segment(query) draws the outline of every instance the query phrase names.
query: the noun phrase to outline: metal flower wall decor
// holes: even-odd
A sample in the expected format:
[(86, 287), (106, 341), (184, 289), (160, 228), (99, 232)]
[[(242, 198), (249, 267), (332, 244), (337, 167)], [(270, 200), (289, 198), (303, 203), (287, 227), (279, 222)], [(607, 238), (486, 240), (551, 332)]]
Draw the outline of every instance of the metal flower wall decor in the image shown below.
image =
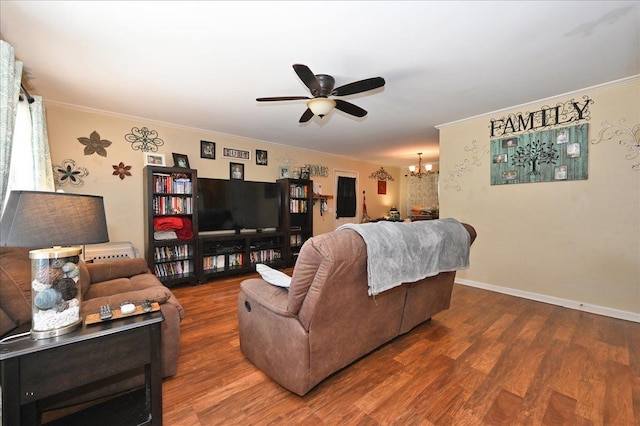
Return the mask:
[[(603, 127), (600, 131), (597, 139), (590, 142), (593, 144), (598, 144), (603, 141), (617, 141), (619, 145), (627, 147), (626, 152), (625, 159), (632, 161), (634, 161), (640, 158), (640, 123), (636, 124), (631, 128), (623, 125), (625, 119), (623, 118), (619, 120), (617, 125), (605, 121), (602, 123)], [(640, 160), (634, 164), (632, 164), (631, 169), (635, 171), (640, 171)]]
[(90, 174), (86, 168), (77, 166), (74, 160), (70, 159), (64, 159), (61, 165), (53, 165), (53, 171), (56, 176), (55, 179), (59, 186), (64, 186), (68, 184), (76, 187), (80, 187), (84, 185), (83, 178)]
[(113, 170), (114, 170), (112, 174), (113, 176), (117, 176), (121, 179), (119, 180), (124, 180), (126, 176), (132, 176), (130, 172), (131, 168), (131, 166), (127, 166), (122, 162), (121, 162), (117, 165), (112, 165)]
[(482, 166), (483, 157), (490, 152), (489, 148), (484, 145), (478, 145), (476, 140), (472, 140), (471, 146), (465, 146), (464, 150), (472, 154), (472, 159), (465, 159), (461, 162), (454, 165), (453, 169), (448, 171), (448, 176), (444, 180), (444, 189), (455, 189), (457, 192), (462, 190), (457, 178), (461, 177), (466, 174), (471, 172), (476, 168)]
[(394, 178), (382, 167), (377, 171), (373, 173), (369, 176), (370, 179), (374, 179), (380, 181), (394, 181)]
[(146, 127), (139, 128), (135, 127), (131, 129), (131, 133), (124, 135), (125, 140), (132, 144), (132, 149), (144, 152), (157, 152), (159, 147), (163, 145), (164, 141), (158, 137), (158, 133), (154, 130), (150, 130)]
[(96, 153), (101, 156), (107, 157), (107, 152), (105, 148), (109, 147), (113, 142), (106, 140), (101, 140), (99, 135), (96, 130), (90, 134), (89, 138), (83, 137), (78, 138), (78, 141), (85, 146), (84, 151), (84, 155), (90, 155)]

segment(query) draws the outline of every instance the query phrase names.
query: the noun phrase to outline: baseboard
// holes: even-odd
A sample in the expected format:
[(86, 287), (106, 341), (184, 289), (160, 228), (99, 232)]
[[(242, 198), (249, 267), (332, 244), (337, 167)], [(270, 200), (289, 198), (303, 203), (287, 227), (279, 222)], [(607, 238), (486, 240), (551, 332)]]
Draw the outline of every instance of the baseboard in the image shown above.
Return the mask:
[(456, 278), (455, 282), (462, 285), (479, 288), (499, 293), (555, 305), (586, 312), (629, 321), (640, 323), (640, 314), (626, 311), (618, 310), (606, 307), (584, 303), (572, 300), (555, 297), (516, 289), (498, 286), (461, 278)]

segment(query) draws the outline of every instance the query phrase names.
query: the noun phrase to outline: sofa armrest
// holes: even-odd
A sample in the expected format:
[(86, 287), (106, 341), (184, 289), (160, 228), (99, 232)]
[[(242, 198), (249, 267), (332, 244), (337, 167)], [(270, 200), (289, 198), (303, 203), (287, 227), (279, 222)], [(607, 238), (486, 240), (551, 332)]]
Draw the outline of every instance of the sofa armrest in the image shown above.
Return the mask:
[[(251, 301), (278, 315), (294, 317), (287, 309), (288, 299), (288, 291), (285, 289), (280, 287), (274, 286), (259, 278), (251, 278), (243, 281), (241, 284), (242, 289)], [(250, 308), (245, 306), (245, 310)]]
[(151, 273), (146, 262), (143, 258), (134, 258), (132, 259), (124, 259), (106, 262), (94, 263), (85, 263), (85, 265), (89, 274), (91, 284), (115, 279), (120, 278), (128, 278), (132, 276), (147, 273)]

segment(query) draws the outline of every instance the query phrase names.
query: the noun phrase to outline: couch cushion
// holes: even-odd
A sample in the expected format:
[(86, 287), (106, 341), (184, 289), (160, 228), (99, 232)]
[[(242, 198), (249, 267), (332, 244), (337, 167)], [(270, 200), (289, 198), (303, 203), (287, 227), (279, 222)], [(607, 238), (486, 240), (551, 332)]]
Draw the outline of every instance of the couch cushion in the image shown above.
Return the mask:
[(29, 258), (29, 253), (30, 249), (18, 248), (0, 248), (0, 312), (0, 335), (4, 335), (14, 328), (31, 322), (31, 262)]

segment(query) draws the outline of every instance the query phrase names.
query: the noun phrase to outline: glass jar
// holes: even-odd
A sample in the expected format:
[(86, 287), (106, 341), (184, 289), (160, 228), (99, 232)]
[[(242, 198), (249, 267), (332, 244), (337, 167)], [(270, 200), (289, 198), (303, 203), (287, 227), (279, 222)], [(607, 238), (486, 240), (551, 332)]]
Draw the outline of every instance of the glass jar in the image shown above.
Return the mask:
[(32, 317), (31, 338), (38, 339), (52, 337), (68, 333), (80, 326), (82, 321), (80, 313), (82, 293), (81, 291), (79, 261), (82, 250), (80, 247), (55, 247), (48, 249), (33, 250), (29, 252), (32, 268), (32, 282), (31, 286), (32, 300)]

